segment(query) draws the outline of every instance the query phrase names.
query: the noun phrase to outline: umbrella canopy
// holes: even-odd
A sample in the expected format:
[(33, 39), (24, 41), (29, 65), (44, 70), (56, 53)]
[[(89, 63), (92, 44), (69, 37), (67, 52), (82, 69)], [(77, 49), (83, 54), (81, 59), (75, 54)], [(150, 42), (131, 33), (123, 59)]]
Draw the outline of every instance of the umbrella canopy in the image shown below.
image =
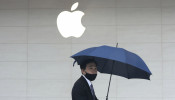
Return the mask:
[(77, 61), (78, 65), (80, 65), (87, 59), (94, 59), (97, 63), (97, 70), (102, 73), (112, 74), (124, 77), (129, 79), (134, 78), (146, 79), (150, 80), (150, 77), (151, 73), (147, 66), (141, 58), (137, 55), (122, 48), (113, 47), (107, 46), (103, 45), (105, 46), (94, 47), (83, 50), (71, 56), (71, 57), (75, 59), (76, 63)]

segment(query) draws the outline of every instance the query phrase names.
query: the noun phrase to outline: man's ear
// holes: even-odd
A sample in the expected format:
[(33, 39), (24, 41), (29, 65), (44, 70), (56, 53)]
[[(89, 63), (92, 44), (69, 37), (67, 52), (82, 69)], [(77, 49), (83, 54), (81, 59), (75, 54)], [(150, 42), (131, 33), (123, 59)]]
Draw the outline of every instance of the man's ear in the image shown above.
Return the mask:
[(81, 72), (84, 76), (85, 74), (85, 69), (81, 69)]

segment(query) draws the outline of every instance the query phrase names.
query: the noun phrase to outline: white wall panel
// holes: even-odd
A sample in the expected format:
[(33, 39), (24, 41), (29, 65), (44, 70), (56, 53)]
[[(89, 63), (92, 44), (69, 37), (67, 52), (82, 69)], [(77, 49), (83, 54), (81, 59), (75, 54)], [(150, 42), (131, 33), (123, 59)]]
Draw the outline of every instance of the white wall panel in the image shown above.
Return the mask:
[[(145, 61), (152, 73), (150, 81), (137, 79), (128, 79), (118, 76), (113, 76), (109, 96), (110, 100), (175, 100), (174, 78), (175, 72), (173, 65), (175, 60), (174, 48), (175, 36), (174, 32), (175, 20), (175, 0), (14, 0), (0, 0), (0, 100), (70, 100), (72, 87), (75, 81), (80, 77), (81, 73), (78, 65), (72, 66), (74, 60), (70, 58), (71, 55), (81, 50), (91, 47), (103, 45), (116, 46), (117, 41), (119, 43), (118, 47), (124, 48), (137, 54)], [(59, 13), (64, 10), (70, 11), (71, 7), (74, 2), (79, 2), (78, 10), (82, 10), (85, 14), (82, 19), (82, 24), (87, 28), (81, 38), (63, 38), (57, 29), (56, 20)], [(109, 78), (109, 74), (104, 74), (98, 73), (97, 79), (93, 83), (97, 97), (101, 100), (105, 100)]]

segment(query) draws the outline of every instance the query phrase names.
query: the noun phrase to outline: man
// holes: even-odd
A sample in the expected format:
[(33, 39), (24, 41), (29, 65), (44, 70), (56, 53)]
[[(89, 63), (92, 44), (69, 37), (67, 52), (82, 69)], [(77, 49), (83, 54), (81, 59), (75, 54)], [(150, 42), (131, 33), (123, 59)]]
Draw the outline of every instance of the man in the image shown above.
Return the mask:
[(75, 83), (72, 89), (72, 100), (98, 100), (95, 94), (91, 81), (95, 80), (95, 79), (97, 75), (97, 65), (95, 61), (91, 59), (86, 60), (81, 66), (80, 64), (80, 66), (82, 74), (82, 75)]

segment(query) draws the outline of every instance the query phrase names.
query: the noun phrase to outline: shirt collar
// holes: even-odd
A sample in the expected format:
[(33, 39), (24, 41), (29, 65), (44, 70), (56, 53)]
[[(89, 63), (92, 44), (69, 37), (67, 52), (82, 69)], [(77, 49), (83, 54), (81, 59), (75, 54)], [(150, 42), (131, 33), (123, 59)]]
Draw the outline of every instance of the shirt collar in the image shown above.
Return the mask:
[(89, 86), (91, 86), (91, 84), (92, 84), (90, 80), (89, 80), (83, 75), (82, 75), (86, 80)]

